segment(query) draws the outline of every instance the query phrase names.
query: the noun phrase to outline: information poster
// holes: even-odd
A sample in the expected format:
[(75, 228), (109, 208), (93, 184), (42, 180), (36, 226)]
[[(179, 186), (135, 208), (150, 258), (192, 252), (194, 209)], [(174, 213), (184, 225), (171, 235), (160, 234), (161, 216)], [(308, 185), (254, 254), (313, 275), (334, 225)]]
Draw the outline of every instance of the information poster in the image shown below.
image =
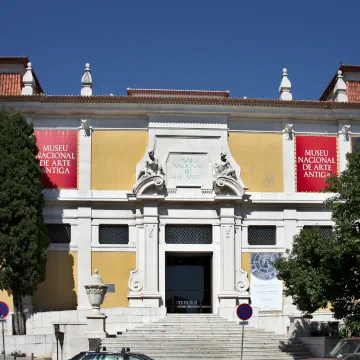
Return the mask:
[(272, 264), (281, 257), (281, 253), (251, 253), (251, 276), (250, 283), (251, 305), (260, 309), (261, 310), (282, 310), (283, 290), (282, 281), (277, 278), (277, 271)]
[(37, 158), (39, 159), (43, 174), (43, 184), (44, 188), (77, 189), (78, 167), (78, 131), (70, 130), (54, 130), (44, 131), (40, 130), (34, 132), (37, 139), (37, 144), (39, 151)]
[(338, 174), (337, 143), (337, 137), (333, 136), (296, 136), (296, 172), (297, 178), (296, 183), (298, 192), (318, 192), (324, 189), (326, 185), (325, 180), (332, 174)]

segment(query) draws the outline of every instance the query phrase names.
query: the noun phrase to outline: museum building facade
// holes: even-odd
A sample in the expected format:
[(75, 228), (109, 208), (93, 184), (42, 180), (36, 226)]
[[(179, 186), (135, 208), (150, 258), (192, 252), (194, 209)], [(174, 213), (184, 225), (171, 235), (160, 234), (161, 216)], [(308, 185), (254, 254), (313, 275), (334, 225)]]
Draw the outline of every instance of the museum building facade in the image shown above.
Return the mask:
[[(85, 288), (94, 269), (98, 270), (108, 287), (103, 308), (132, 308), (161, 309), (159, 314), (174, 313), (212, 313), (233, 320), (237, 303), (248, 302), (254, 306), (258, 327), (276, 326), (285, 329), (291, 316), (298, 314), (290, 299), (283, 296), (283, 284), (277, 277), (272, 263), (292, 247), (293, 238), (302, 228), (318, 226), (326, 235), (332, 228), (331, 212), (322, 204), (331, 195), (321, 192), (330, 173), (337, 174), (346, 168), (346, 152), (357, 151), (360, 132), (359, 98), (349, 102), (348, 90), (352, 85), (346, 79), (346, 72), (337, 74), (327, 90), (326, 98), (319, 101), (293, 101), (291, 93), (291, 85), (285, 69), (280, 84), (280, 100), (266, 100), (230, 98), (228, 91), (200, 91), (128, 89), (125, 96), (93, 96), (90, 67), (86, 66), (80, 96), (52, 96), (44, 94), (26, 58), (1, 58), (0, 81), (13, 71), (15, 66), (23, 68), (19, 93), (0, 94), (0, 101), (3, 105), (20, 109), (34, 126), (39, 149), (38, 157), (44, 173), (45, 219), (48, 229), (50, 242), (45, 280), (31, 299), (32, 311), (79, 310), (90, 308)], [(331, 319), (329, 309), (322, 309), (316, 316)], [(11, 301), (9, 293), (1, 292), (0, 299)], [(350, 81), (357, 82), (355, 69), (349, 74)]]

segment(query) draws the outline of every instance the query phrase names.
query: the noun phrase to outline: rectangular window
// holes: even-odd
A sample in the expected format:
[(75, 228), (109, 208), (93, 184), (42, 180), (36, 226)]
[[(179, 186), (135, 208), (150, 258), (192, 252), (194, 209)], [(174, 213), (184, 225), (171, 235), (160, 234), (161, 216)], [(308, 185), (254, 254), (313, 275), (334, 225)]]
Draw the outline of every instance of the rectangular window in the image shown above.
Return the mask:
[(276, 245), (276, 226), (249, 226), (248, 231), (248, 244), (250, 245), (265, 246), (272, 245)]
[(48, 237), (51, 244), (69, 244), (71, 241), (71, 225), (69, 224), (49, 224), (45, 225), (47, 226)]
[(190, 226), (186, 225), (184, 226), (182, 225), (178, 226), (168, 225), (165, 229), (165, 238), (166, 243), (171, 244), (212, 244), (212, 226), (210, 225), (201, 226), (197, 225)]
[(351, 136), (351, 144), (352, 152), (357, 153), (359, 153), (360, 151), (360, 137)]
[(303, 229), (307, 229), (310, 230), (315, 229), (319, 229), (320, 232), (322, 236), (327, 237), (328, 237), (332, 234), (333, 230), (333, 227), (331, 226), (304, 226)]
[(128, 244), (129, 242), (129, 227), (126, 225), (100, 225), (99, 230), (99, 243), (102, 244)]

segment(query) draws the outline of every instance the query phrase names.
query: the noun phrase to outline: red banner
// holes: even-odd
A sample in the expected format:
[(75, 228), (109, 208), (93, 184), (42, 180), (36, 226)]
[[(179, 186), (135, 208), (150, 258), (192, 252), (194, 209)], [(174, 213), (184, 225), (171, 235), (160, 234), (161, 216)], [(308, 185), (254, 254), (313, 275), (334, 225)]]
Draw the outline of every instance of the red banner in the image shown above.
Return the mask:
[(44, 173), (43, 180), (43, 184), (45, 188), (51, 188), (76, 189), (77, 185), (78, 169), (77, 171), (78, 137), (78, 132), (71, 130), (54, 130), (44, 131), (40, 130), (34, 132), (37, 139), (37, 144), (39, 151), (37, 157), (40, 161), (40, 165)]
[(323, 136), (296, 136), (296, 162), (297, 184), (297, 192), (317, 192), (323, 190), (326, 185), (325, 180), (329, 175), (338, 173), (337, 144), (337, 137)]

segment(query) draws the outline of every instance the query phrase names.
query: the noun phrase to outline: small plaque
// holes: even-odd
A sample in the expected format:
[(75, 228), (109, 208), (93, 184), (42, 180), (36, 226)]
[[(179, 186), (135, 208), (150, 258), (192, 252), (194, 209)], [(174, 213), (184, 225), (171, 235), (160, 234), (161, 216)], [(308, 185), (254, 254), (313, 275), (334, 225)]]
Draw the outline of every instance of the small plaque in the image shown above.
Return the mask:
[(111, 292), (115, 292), (115, 284), (106, 284), (108, 287), (107, 291), (108, 293)]
[(247, 321), (242, 321), (238, 323), (241, 325), (248, 325), (249, 322)]

